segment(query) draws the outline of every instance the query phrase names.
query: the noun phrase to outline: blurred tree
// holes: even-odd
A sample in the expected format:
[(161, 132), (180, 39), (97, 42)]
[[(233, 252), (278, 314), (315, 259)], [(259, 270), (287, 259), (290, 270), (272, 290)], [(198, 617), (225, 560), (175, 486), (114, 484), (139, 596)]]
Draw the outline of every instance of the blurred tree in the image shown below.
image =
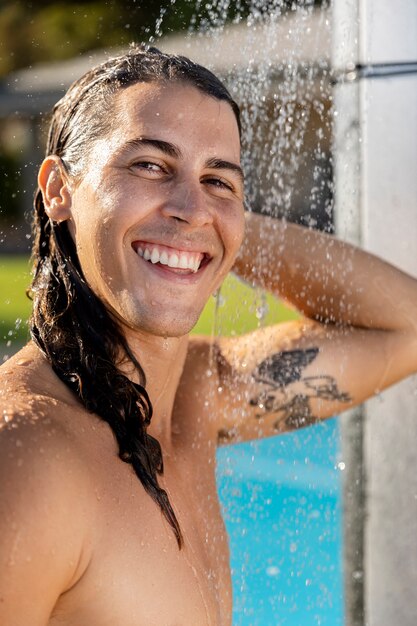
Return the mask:
[(0, 188), (1, 192), (0, 197), (0, 224), (3, 226), (12, 223), (19, 210), (19, 195), (20, 191), (19, 170), (19, 160), (13, 155), (4, 153), (0, 153), (0, 177), (1, 181)]
[[(61, 0), (0, 0), (0, 79), (15, 70), (45, 62), (64, 60), (97, 49), (116, 47), (125, 47), (132, 41), (157, 42), (159, 37), (176, 31), (196, 30), (203, 31), (223, 26), (228, 21), (239, 22), (250, 15), (256, 20), (267, 20), (282, 11), (293, 11), (300, 7), (311, 7), (316, 4), (328, 5), (331, 0), (77, 0), (73, 2)], [(27, 156), (27, 148), (20, 146), (18, 139), (8, 132), (10, 128), (10, 119), (0, 120), (0, 228), (10, 223), (22, 221), (24, 211), (29, 209), (28, 199), (33, 191), (28, 186), (30, 168), (34, 167), (30, 159), (36, 159), (33, 155)], [(18, 120), (19, 116), (17, 112), (13, 119)], [(27, 128), (23, 133), (27, 139)]]
[(19, 68), (45, 61), (65, 59), (93, 49), (127, 45), (131, 41), (148, 41), (153, 37), (176, 31), (198, 28), (202, 30), (227, 21), (245, 18), (251, 12), (268, 16), (277, 5), (289, 11), (301, 5), (328, 4), (330, 0), (125, 0), (78, 0), (74, 2), (51, 0), (39, 0), (28, 2), (21, 0), (0, 0), (0, 76)]
[(0, 76), (13, 70), (47, 60), (69, 58), (77, 54), (98, 48), (127, 45), (131, 41), (147, 41), (159, 28), (162, 21), (164, 33), (188, 28), (195, 9), (195, 3), (188, 0), (143, 0), (95, 1), (59, 2), (51, 0), (38, 0), (34, 3), (17, 0), (13, 2), (3, 2), (0, 6)]

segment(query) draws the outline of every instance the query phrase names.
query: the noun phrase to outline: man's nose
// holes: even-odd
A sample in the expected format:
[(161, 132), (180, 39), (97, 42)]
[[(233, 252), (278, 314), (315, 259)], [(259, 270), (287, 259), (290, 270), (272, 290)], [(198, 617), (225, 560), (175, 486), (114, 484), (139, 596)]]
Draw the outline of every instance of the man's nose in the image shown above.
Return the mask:
[(200, 227), (213, 223), (213, 214), (209, 199), (205, 195), (200, 183), (193, 185), (188, 185), (184, 184), (169, 197), (163, 207), (162, 212), (165, 217), (170, 217), (188, 224), (194, 227)]

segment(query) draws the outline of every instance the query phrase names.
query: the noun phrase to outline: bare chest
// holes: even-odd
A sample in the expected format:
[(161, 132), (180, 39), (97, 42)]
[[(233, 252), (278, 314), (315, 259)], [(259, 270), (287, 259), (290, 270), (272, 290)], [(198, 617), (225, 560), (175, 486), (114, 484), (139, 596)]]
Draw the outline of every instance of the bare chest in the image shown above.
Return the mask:
[(214, 457), (200, 454), (196, 458), (165, 458), (165, 472), (159, 483), (167, 492), (178, 519), (184, 538), (184, 546), (180, 551), (174, 535), (155, 502), (145, 492), (130, 467), (116, 459), (107, 464), (107, 470), (97, 482), (97, 526), (92, 534), (91, 557), (88, 567), (77, 584), (58, 599), (50, 626), (69, 624), (73, 626), (104, 626), (124, 623), (129, 626), (230, 626), (232, 605), (228, 545), (224, 526), (219, 509), (215, 481)]

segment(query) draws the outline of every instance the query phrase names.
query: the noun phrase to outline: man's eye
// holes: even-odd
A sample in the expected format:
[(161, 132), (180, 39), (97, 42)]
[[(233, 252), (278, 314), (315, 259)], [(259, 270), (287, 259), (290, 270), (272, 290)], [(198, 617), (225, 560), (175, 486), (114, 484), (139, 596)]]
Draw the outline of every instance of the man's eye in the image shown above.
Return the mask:
[(209, 184), (219, 188), (228, 190), (233, 191), (233, 187), (228, 183), (224, 180), (219, 178), (209, 178), (204, 180), (204, 182), (209, 183)]
[(132, 167), (134, 167), (142, 169), (151, 172), (159, 172), (164, 171), (162, 167), (158, 164), (153, 162), (144, 161), (140, 161), (132, 164)]

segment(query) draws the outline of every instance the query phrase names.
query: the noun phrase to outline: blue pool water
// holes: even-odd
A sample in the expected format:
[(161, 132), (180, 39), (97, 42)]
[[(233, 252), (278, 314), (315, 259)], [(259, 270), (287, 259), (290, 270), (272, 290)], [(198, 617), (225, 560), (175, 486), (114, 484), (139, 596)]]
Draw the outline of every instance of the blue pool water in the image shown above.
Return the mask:
[(234, 597), (234, 626), (343, 626), (342, 536), (341, 519), (341, 472), (337, 465), (339, 460), (339, 439), (338, 420), (334, 418), (305, 429), (256, 442), (223, 447), (218, 452), (218, 488), (231, 545), (231, 562)]

